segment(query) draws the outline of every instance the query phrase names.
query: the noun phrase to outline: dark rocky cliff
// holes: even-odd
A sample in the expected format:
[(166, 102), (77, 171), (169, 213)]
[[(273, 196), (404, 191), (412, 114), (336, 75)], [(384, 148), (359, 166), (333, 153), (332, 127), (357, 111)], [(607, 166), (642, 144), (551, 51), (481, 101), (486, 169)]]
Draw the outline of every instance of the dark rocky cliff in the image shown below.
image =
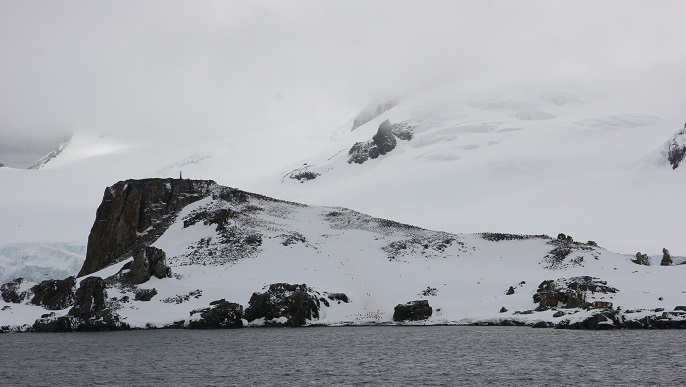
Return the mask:
[(154, 242), (173, 222), (177, 213), (187, 205), (210, 195), (212, 187), (216, 186), (216, 182), (209, 180), (167, 179), (149, 179), (121, 181), (106, 189), (102, 202), (97, 210), (95, 221), (89, 234), (86, 259), (78, 275), (80, 277), (93, 273), (132, 253), (135, 249), (147, 246)]

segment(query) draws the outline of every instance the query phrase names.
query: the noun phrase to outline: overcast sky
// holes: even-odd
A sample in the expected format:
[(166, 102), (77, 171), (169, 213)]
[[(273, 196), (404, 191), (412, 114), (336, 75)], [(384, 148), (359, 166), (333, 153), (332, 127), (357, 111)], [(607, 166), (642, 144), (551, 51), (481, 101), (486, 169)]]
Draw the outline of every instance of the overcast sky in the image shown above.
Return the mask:
[(460, 82), (467, 88), (493, 88), (508, 84), (543, 84), (559, 82), (641, 95), (648, 101), (683, 105), (686, 87), (686, 50), (685, 29), (686, 1), (400, 1), (154, 1), (0, 1), (0, 162), (16, 166), (27, 165), (67, 133), (82, 130), (164, 133), (169, 136), (199, 135), (206, 137), (307, 120), (332, 125), (377, 96), (390, 95), (432, 83)]

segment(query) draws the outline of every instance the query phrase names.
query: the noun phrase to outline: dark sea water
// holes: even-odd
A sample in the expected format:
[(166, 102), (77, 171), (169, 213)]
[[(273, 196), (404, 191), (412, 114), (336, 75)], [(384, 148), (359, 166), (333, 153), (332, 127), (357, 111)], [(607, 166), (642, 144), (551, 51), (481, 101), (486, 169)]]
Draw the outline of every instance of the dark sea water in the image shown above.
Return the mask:
[(334, 328), (276, 328), (209, 331), (165, 330), (99, 333), (43, 334), (0, 334), (0, 385), (221, 385), (375, 385), (511, 385), (520, 386), (543, 385), (616, 385), (627, 386), (646, 385), (667, 386), (686, 385), (686, 332), (678, 330), (660, 331), (571, 331), (517, 327), (338, 327)]

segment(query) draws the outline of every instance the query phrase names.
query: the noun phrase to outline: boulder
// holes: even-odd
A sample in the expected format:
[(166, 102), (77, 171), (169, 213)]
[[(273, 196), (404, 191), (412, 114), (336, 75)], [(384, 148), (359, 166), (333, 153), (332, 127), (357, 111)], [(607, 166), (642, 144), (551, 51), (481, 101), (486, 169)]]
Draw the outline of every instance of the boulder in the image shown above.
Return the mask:
[(564, 320), (554, 326), (555, 328), (566, 329), (599, 330), (608, 330), (621, 328), (623, 325), (618, 316), (618, 312), (611, 310), (600, 310), (582, 319), (571, 322), (568, 320)]
[[(379, 127), (377, 133), (372, 137), (372, 141), (378, 151), (378, 155), (384, 155), (393, 150), (396, 146), (397, 142), (395, 136), (392, 131), (392, 126), (389, 120), (385, 120)], [(370, 154), (370, 158), (376, 158), (371, 153)]]
[(587, 303), (586, 298), (588, 293), (600, 293), (604, 294), (613, 293), (617, 293), (618, 289), (608, 285), (607, 282), (595, 277), (584, 276), (578, 277), (562, 278), (555, 280), (547, 280), (540, 283), (536, 293), (533, 296), (533, 302), (539, 304), (538, 311), (545, 310), (559, 306), (569, 308), (575, 308), (584, 307)]
[(187, 328), (192, 329), (218, 329), (243, 328), (243, 307), (238, 304), (229, 302), (224, 299), (211, 302), (209, 308), (191, 311), (190, 316), (200, 313), (200, 319), (189, 321)]
[(211, 180), (165, 179), (143, 179), (121, 181), (106, 189), (101, 203), (96, 212), (96, 218), (89, 234), (86, 259), (78, 275), (80, 277), (93, 273), (131, 254), (137, 249), (148, 246), (156, 240), (173, 222), (177, 213), (187, 205), (210, 195), (212, 187), (217, 184)]
[(667, 160), (671, 165), (673, 169), (677, 169), (686, 156), (686, 127), (680, 130), (675, 133), (671, 139), (667, 142), (666, 146)]
[(267, 291), (263, 293), (256, 292), (251, 296), (248, 308), (246, 308), (244, 317), (249, 322), (257, 319), (264, 318), (266, 323), (270, 325), (301, 326), (306, 324), (308, 320), (315, 320), (319, 318), (320, 301), (318, 295), (304, 284), (298, 285), (283, 283), (270, 284)]
[(673, 263), (670, 253), (666, 248), (663, 248), (663, 257), (661, 261), (661, 266), (671, 266)]
[(75, 277), (71, 276), (63, 280), (46, 280), (32, 287), (31, 291), (34, 295), (31, 300), (31, 304), (44, 306), (46, 309), (53, 310), (62, 310), (74, 304), (74, 292), (76, 281)]
[(106, 302), (107, 295), (105, 281), (100, 277), (92, 276), (81, 281), (79, 289), (75, 293), (75, 300), (74, 307), (69, 311), (69, 315), (82, 320), (86, 320), (94, 318), (102, 318), (110, 312)]
[(21, 276), (8, 282), (4, 284), (0, 285), (0, 295), (3, 300), (8, 303), (21, 303), (30, 297), (30, 293), (25, 291), (23, 292), (20, 291), (20, 287), (24, 280)]
[(405, 304), (399, 304), (394, 309), (393, 320), (398, 322), (405, 321), (414, 321), (425, 320), (432, 316), (433, 309), (429, 304), (428, 300), (415, 300), (417, 301), (412, 301)]
[(136, 291), (134, 299), (137, 301), (150, 301), (157, 293), (156, 288), (151, 288), (153, 289), (139, 289)]
[(340, 305), (341, 302), (345, 303), (349, 303), (349, 299), (347, 295), (344, 293), (328, 293), (327, 295), (329, 299), (333, 301), (337, 301)]
[(171, 277), (171, 270), (166, 264), (166, 255), (164, 251), (155, 247), (150, 246), (138, 249), (134, 252), (132, 261), (124, 265), (116, 277), (119, 281), (135, 285), (141, 284), (146, 282), (153, 276), (161, 279)]
[(69, 311), (67, 315), (56, 317), (52, 314), (45, 316), (35, 321), (31, 329), (36, 332), (61, 332), (84, 331), (106, 331), (127, 330), (131, 328), (127, 324), (120, 322), (118, 316), (113, 314), (107, 303), (107, 298), (105, 281), (99, 277), (88, 277), (82, 281), (74, 296), (74, 305)]

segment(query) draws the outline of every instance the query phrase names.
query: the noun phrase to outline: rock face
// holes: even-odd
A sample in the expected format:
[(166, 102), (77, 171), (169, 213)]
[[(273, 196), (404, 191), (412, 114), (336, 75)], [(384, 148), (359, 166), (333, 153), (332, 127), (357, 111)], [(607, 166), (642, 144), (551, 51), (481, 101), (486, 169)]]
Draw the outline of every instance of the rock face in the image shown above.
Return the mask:
[(554, 327), (561, 329), (572, 329), (595, 330), (607, 330), (616, 329), (622, 327), (622, 324), (618, 317), (617, 311), (609, 310), (601, 310), (581, 320), (571, 322), (567, 320), (562, 321)]
[(138, 249), (150, 245), (168, 228), (178, 212), (187, 205), (210, 195), (211, 188), (216, 185), (212, 180), (161, 179), (142, 179), (121, 181), (106, 189), (102, 202), (97, 210), (96, 218), (89, 236), (86, 259), (78, 275), (80, 277), (93, 273), (111, 264)]
[(74, 303), (74, 290), (76, 282), (75, 277), (71, 276), (63, 280), (46, 280), (32, 287), (31, 291), (34, 295), (31, 301), (32, 304), (37, 305), (41, 305), (50, 310), (59, 310), (64, 309), (70, 306)]
[(101, 277), (88, 277), (81, 281), (80, 285), (75, 293), (74, 300), (74, 305), (70, 310), (66, 316), (55, 317), (52, 315), (48, 315), (36, 321), (33, 326), (33, 331), (40, 332), (61, 332), (84, 331), (106, 331), (125, 330), (130, 329), (128, 325), (119, 321), (119, 318), (112, 311), (107, 302), (106, 283)]
[(243, 307), (238, 304), (229, 302), (224, 299), (211, 302), (209, 308), (191, 311), (190, 314), (192, 316), (199, 313), (201, 318), (197, 320), (191, 320), (188, 324), (187, 328), (192, 329), (215, 329), (242, 328), (243, 324), (242, 320), (243, 316)]
[(248, 308), (245, 311), (245, 319), (250, 322), (264, 317), (266, 323), (270, 325), (301, 326), (306, 324), (307, 320), (315, 320), (319, 318), (320, 303), (319, 298), (315, 292), (304, 284), (297, 284), (278, 283), (271, 284), (266, 292), (262, 293), (254, 292), (250, 299)]
[(375, 159), (392, 151), (397, 145), (397, 139), (408, 141), (412, 139), (413, 133), (412, 127), (407, 123), (391, 124), (389, 120), (382, 122), (376, 134), (373, 136), (371, 141), (355, 143), (348, 152), (349, 156), (348, 163), (362, 164), (370, 158)]
[(686, 155), (686, 125), (685, 128), (675, 133), (673, 137), (667, 142), (666, 147), (667, 160), (671, 165), (673, 169), (678, 168), (681, 163)]
[(138, 301), (149, 301), (157, 294), (157, 290), (154, 288), (150, 289), (139, 289), (136, 291), (134, 299)]
[(171, 277), (171, 270), (166, 264), (166, 255), (163, 250), (151, 246), (138, 249), (133, 255), (133, 261), (123, 266), (119, 274), (121, 281), (136, 285), (147, 282), (153, 275), (159, 279)]
[(538, 285), (537, 293), (533, 295), (533, 302), (539, 304), (538, 310), (545, 310), (551, 308), (558, 307), (575, 308), (587, 305), (587, 292), (607, 294), (619, 292), (616, 288), (607, 285), (607, 282), (595, 277), (585, 276), (578, 277), (564, 278), (556, 280), (547, 280)]
[(417, 301), (412, 301), (405, 304), (399, 304), (394, 309), (393, 320), (398, 322), (405, 321), (414, 321), (425, 320), (431, 317), (433, 310), (428, 301), (426, 300), (415, 300)]
[(8, 303), (21, 303), (30, 297), (30, 292), (21, 292), (20, 289), (22, 282), (23, 284), (24, 279), (20, 277), (6, 283), (0, 286), (0, 295), (3, 300)]
[(671, 258), (670, 252), (665, 248), (663, 248), (663, 257), (661, 261), (661, 266), (670, 266), (673, 264), (673, 260)]

